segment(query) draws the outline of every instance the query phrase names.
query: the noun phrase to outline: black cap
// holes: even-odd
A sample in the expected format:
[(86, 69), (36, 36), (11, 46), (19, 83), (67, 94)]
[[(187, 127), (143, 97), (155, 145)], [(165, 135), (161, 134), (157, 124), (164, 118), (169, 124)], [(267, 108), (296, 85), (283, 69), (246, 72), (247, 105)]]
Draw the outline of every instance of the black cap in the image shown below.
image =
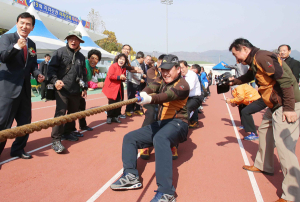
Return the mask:
[(162, 64), (161, 64), (160, 68), (165, 69), (170, 69), (177, 64), (178, 64), (179, 60), (177, 56), (169, 54), (170, 55), (165, 55), (162, 60)]

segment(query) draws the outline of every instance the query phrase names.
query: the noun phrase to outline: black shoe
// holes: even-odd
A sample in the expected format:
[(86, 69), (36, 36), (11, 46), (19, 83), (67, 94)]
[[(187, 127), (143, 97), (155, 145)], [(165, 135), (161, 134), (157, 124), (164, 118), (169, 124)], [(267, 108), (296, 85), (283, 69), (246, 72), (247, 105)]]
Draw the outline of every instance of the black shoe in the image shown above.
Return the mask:
[(121, 123), (121, 122), (117, 117), (113, 117), (112, 120), (112, 122)]
[(107, 118), (107, 124), (111, 124), (112, 122), (112, 118)]
[(74, 131), (70, 133), (72, 136), (77, 137), (81, 137), (85, 136), (77, 131)]
[(82, 130), (90, 131), (93, 131), (93, 128), (86, 126), (79, 128)]
[(62, 153), (65, 149), (65, 148), (61, 143), (60, 141), (54, 141), (52, 144), (51, 148), (57, 153)]
[(18, 154), (11, 154), (11, 157), (18, 157), (24, 159), (30, 159), (33, 157), (28, 153), (27, 153), (24, 151)]
[(79, 139), (79, 138), (74, 136), (70, 134), (63, 134), (62, 137), (63, 140), (76, 141), (80, 140)]
[(116, 118), (120, 118), (125, 119), (126, 117), (126, 115), (120, 115)]

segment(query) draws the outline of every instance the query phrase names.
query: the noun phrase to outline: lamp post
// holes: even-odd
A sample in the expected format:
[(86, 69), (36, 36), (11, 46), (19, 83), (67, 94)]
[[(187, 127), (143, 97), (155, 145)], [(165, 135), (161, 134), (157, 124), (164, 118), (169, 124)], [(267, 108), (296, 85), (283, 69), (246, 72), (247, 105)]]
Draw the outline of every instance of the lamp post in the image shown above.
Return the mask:
[(169, 5), (173, 4), (173, 0), (161, 0), (162, 5), (163, 4), (166, 4), (166, 45), (167, 49), (166, 53), (168, 54), (168, 5)]

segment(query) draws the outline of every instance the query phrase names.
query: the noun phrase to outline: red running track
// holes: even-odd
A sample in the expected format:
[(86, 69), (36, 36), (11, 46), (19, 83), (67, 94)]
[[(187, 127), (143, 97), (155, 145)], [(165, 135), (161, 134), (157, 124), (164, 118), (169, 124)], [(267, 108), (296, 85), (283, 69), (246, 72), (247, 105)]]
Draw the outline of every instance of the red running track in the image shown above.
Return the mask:
[[(12, 140), (9, 140), (0, 159), (1, 201), (88, 201), (100, 189), (103, 193), (97, 194), (96, 201), (129, 201), (150, 201), (154, 195), (157, 187), (155, 177), (155, 161), (153, 151), (149, 162), (138, 158), (138, 167), (143, 185), (143, 189), (131, 191), (114, 192), (105, 186), (122, 168), (121, 151), (123, 137), (127, 132), (141, 127), (144, 116), (139, 116), (123, 119), (121, 124), (105, 124), (106, 118), (105, 113), (87, 117), (87, 122), (91, 127), (95, 127), (93, 132), (84, 132), (84, 137), (77, 142), (62, 141), (67, 149), (67, 153), (58, 155), (48, 146), (51, 142), (50, 134), (52, 129), (36, 132), (30, 135), (26, 151), (38, 150), (32, 152), (33, 159), (29, 160), (17, 159), (4, 163), (3, 162), (10, 159), (9, 154)], [(242, 155), (231, 120), (229, 112), (224, 101), (223, 95), (217, 95), (214, 85), (211, 88), (212, 94), (204, 104), (204, 113), (199, 116), (200, 128), (189, 130), (189, 139), (184, 143), (180, 144), (178, 151), (179, 159), (173, 162), (173, 181), (178, 196), (177, 201), (181, 202), (208, 201), (240, 201), (251, 202), (257, 200), (249, 177), (246, 171), (242, 169), (244, 162)], [(277, 156), (275, 151), (275, 176), (268, 176), (257, 173), (253, 175), (258, 187), (255, 191), (261, 193), (262, 201), (275, 201), (281, 196), (281, 183), (283, 178)], [(55, 101), (33, 103), (33, 122), (53, 117), (55, 108)], [(252, 142), (241, 140), (246, 152), (246, 157), (252, 165), (258, 146), (258, 141)], [(103, 105), (107, 104), (107, 98), (102, 94), (95, 94), (88, 97), (87, 108)], [(229, 107), (235, 123), (238, 127), (240, 123), (237, 108)], [(258, 127), (264, 113), (260, 112), (254, 115), (255, 123)], [(243, 131), (238, 129), (238, 135), (241, 139), (247, 134)], [(296, 152), (299, 159), (299, 148)]]

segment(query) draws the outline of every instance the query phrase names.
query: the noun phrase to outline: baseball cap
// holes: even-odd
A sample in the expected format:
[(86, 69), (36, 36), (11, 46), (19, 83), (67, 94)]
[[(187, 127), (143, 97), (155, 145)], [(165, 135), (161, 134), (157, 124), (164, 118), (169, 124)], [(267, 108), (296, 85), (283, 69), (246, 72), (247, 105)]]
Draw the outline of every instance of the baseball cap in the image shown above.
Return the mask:
[(165, 69), (170, 69), (177, 64), (178, 64), (179, 60), (177, 56), (170, 54), (169, 55), (165, 55), (162, 60), (162, 64), (161, 64), (160, 68)]
[(70, 32), (69, 30), (67, 37), (66, 36), (65, 41), (68, 37), (73, 36), (75, 36), (79, 39), (81, 43), (85, 43), (84, 42), (82, 39), (82, 35), (80, 31), (71, 30)]

